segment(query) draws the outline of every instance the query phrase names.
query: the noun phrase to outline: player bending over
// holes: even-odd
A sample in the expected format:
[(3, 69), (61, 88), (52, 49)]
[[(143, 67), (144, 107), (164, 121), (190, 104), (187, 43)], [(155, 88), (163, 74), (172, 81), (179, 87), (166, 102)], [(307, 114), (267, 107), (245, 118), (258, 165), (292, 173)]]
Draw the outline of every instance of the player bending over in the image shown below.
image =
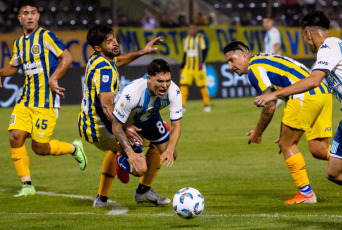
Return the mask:
[[(317, 199), (311, 188), (307, 174), (304, 159), (297, 145), (305, 131), (310, 151), (315, 158), (325, 160), (329, 159), (329, 149), (328, 138), (332, 136), (331, 126), (332, 116), (332, 97), (329, 89), (323, 84), (319, 84), (309, 92), (308, 92), (285, 98), (286, 104), (281, 124), (281, 131), (278, 144), (294, 181), (300, 192), (294, 198), (284, 202), (288, 204), (301, 203), (316, 203)], [(309, 76), (311, 72), (302, 64), (292, 59), (283, 56), (268, 54), (260, 54), (253, 56), (249, 53), (249, 49), (243, 42), (231, 42), (224, 49), (225, 58), (231, 69), (238, 74), (248, 74), (249, 81), (259, 94), (266, 95), (299, 81)], [(276, 98), (263, 107), (262, 113), (256, 128), (248, 133), (249, 137), (248, 143), (260, 143), (262, 138), (262, 134), (272, 119), (276, 106)]]

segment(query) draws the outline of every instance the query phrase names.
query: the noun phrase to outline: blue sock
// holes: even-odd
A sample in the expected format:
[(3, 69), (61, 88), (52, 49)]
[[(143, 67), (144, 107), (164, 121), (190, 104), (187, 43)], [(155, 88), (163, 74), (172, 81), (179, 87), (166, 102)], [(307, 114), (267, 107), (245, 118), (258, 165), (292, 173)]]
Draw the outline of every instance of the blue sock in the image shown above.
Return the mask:
[(308, 197), (312, 195), (313, 193), (312, 189), (311, 188), (310, 184), (307, 185), (300, 188), (299, 189), (301, 194), (304, 196)]
[(131, 174), (133, 174), (130, 171), (130, 166), (127, 160), (128, 158), (126, 156), (122, 155), (118, 157), (117, 160), (118, 165), (127, 172)]

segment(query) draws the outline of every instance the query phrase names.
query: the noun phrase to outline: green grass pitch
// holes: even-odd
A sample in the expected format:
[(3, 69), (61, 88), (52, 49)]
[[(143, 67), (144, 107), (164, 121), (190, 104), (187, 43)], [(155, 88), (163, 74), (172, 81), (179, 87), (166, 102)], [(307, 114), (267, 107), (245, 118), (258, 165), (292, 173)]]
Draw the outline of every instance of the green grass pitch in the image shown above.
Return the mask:
[[(342, 229), (342, 188), (328, 181), (325, 177), (327, 162), (314, 159), (309, 152), (305, 136), (300, 143), (311, 185), (318, 198), (318, 204), (285, 205), (284, 201), (293, 197), (297, 189), (288, 171), (283, 156), (278, 154), (278, 146), (272, 142), (278, 137), (283, 106), (277, 111), (273, 120), (263, 136), (262, 143), (248, 145), (245, 133), (254, 128), (262, 109), (253, 106), (253, 98), (241, 98), (239, 99), (213, 100), (212, 113), (202, 113), (202, 101), (190, 101), (183, 117), (182, 134), (177, 148), (178, 158), (172, 168), (162, 167), (152, 187), (162, 195), (172, 198), (176, 191), (187, 186), (197, 188), (205, 197), (205, 208), (201, 216), (191, 220), (184, 220), (175, 215), (171, 205), (157, 207), (151, 204), (136, 204), (133, 200), (133, 193), (138, 184), (138, 178), (131, 177), (130, 183), (125, 185), (115, 178), (110, 194), (110, 199), (119, 203), (104, 209), (91, 208), (92, 200), (97, 194), (102, 162), (105, 154), (84, 141), (85, 150), (89, 160), (87, 168), (84, 172), (80, 171), (75, 160), (70, 156), (53, 157), (49, 156), (44, 157), (33, 154), (30, 138), (26, 142), (29, 156), (32, 181), (39, 193), (35, 196), (23, 198), (13, 198), (14, 192), (20, 188), (20, 181), (12, 164), (8, 136), (7, 127), (12, 108), (1, 109), (0, 118), (0, 229), (182, 229)], [(53, 137), (59, 140), (69, 142), (78, 138), (77, 117), (80, 105), (62, 107)], [(333, 113), (333, 128), (334, 134), (340, 119), (339, 104), (335, 99)], [(127, 213), (120, 215), (108, 215), (117, 209), (128, 209)], [(168, 121), (168, 109), (163, 109), (162, 116)]]

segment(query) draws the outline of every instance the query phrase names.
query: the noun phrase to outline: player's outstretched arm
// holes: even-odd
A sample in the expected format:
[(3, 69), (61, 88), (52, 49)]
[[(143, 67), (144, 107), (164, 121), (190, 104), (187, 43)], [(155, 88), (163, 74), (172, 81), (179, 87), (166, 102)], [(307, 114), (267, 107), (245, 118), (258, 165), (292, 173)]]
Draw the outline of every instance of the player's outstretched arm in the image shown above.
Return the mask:
[(326, 70), (322, 71), (320, 70), (314, 70), (309, 77), (305, 78), (294, 84), (269, 94), (265, 94), (255, 97), (254, 102), (255, 105), (259, 107), (261, 106), (263, 107), (269, 102), (277, 99), (283, 97), (287, 97), (291, 95), (302, 93), (315, 88), (319, 86), (323, 79), (323, 78), (330, 72)]
[(2, 87), (2, 82), (1, 77), (4, 77), (13, 75), (18, 71), (19, 67), (20, 66), (14, 66), (10, 64), (8, 64), (1, 69), (0, 70), (0, 87)]
[(59, 63), (54, 74), (50, 77), (49, 82), (49, 86), (51, 90), (52, 91), (63, 97), (64, 97), (64, 93), (61, 91), (64, 91), (66, 89), (59, 86), (57, 80), (63, 76), (71, 64), (72, 62), (72, 57), (68, 50), (64, 50), (64, 51), (59, 57)]
[(147, 44), (144, 49), (143, 49), (139, 51), (123, 54), (117, 57), (117, 61), (116, 63), (118, 67), (121, 67), (126, 65), (132, 62), (138, 58), (145, 55), (149, 54), (153, 51), (157, 50), (157, 48), (152, 46), (157, 45), (163, 41), (160, 37), (158, 37), (147, 43)]
[(120, 145), (127, 155), (131, 170), (132, 173), (133, 171), (134, 170), (139, 172), (143, 165), (143, 159), (145, 162), (145, 155), (143, 154), (136, 154), (132, 148), (123, 129), (124, 124), (122, 124), (115, 118), (114, 117), (112, 125), (112, 129), (113, 133)]
[(174, 158), (174, 153), (176, 149), (176, 146), (180, 137), (181, 131), (181, 119), (176, 121), (171, 121), (171, 126), (170, 137), (169, 142), (167, 148), (161, 155), (161, 162), (164, 162), (164, 165), (172, 167), (173, 164), (175, 159)]

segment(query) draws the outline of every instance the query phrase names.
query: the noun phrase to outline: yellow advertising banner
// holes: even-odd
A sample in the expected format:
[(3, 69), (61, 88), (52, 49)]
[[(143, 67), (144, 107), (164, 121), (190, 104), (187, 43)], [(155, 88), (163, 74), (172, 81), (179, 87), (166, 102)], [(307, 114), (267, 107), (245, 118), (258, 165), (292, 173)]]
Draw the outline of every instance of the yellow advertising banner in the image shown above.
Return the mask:
[[(183, 50), (182, 40), (187, 36), (187, 28), (162, 28), (150, 30), (145, 30), (141, 28), (136, 28), (128, 27), (126, 28), (116, 28), (115, 33), (123, 53), (136, 51), (144, 48), (148, 41), (156, 37), (160, 36), (163, 40), (156, 51), (152, 55), (159, 58), (169, 58), (174, 59), (178, 63), (182, 62)], [(249, 46), (253, 54), (262, 53), (263, 51), (265, 32), (262, 27), (238, 27), (217, 26), (213, 27), (199, 27), (199, 33), (202, 33), (209, 48), (207, 62), (224, 62), (223, 50), (224, 46), (230, 42), (235, 41), (241, 41)], [(93, 51), (86, 41), (86, 37), (87, 31), (68, 31), (66, 32), (56, 32), (56, 34), (69, 49), (73, 57), (73, 66), (80, 67), (84, 67), (90, 55)], [(279, 27), (282, 38), (282, 55), (297, 59), (306, 58), (314, 58), (316, 54), (312, 54), (305, 45), (302, 37), (300, 28)], [(0, 66), (2, 67), (9, 62), (12, 55), (13, 41), (22, 35), (10, 33), (8, 34), (0, 34), (0, 46), (1, 50), (0, 57)], [(342, 31), (330, 30), (331, 36), (341, 38)]]

